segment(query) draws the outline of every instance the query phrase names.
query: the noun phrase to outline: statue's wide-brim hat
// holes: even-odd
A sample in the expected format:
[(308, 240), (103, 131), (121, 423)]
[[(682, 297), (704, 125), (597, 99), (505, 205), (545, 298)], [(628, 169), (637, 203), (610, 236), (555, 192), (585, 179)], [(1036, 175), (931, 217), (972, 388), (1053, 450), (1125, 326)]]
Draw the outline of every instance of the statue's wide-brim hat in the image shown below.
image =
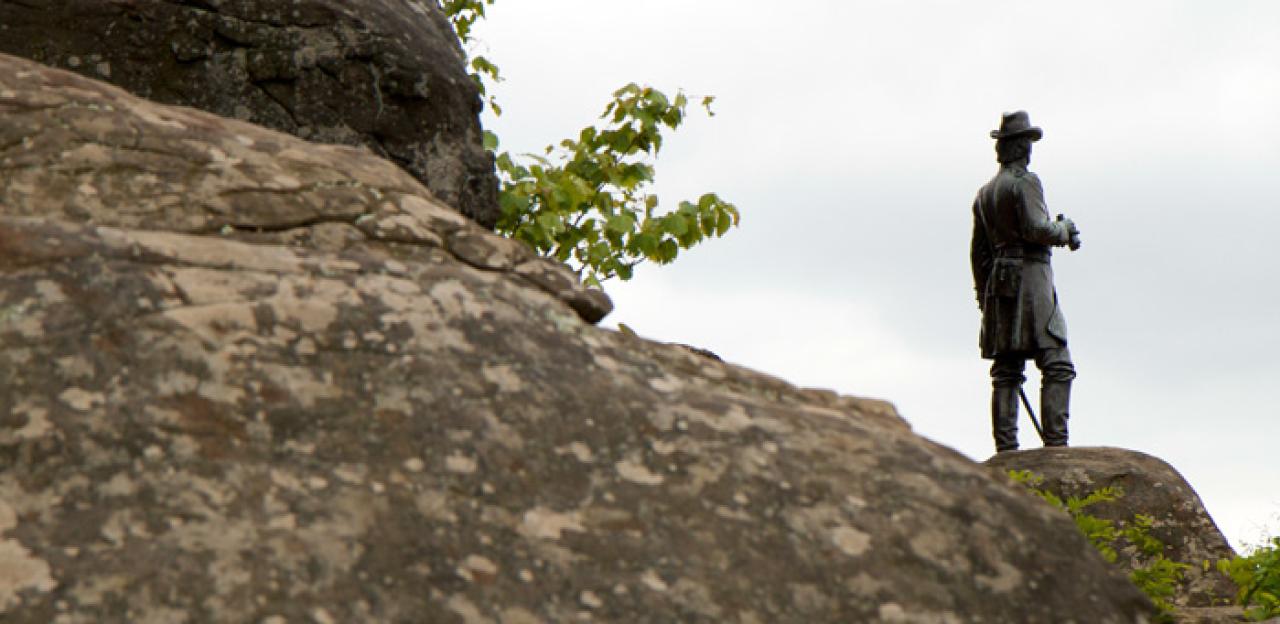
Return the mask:
[(999, 140), (1016, 137), (1027, 136), (1033, 141), (1039, 141), (1043, 135), (1042, 129), (1031, 125), (1028, 113), (1023, 110), (1010, 113), (1003, 113), (1000, 128), (990, 132), (991, 138)]

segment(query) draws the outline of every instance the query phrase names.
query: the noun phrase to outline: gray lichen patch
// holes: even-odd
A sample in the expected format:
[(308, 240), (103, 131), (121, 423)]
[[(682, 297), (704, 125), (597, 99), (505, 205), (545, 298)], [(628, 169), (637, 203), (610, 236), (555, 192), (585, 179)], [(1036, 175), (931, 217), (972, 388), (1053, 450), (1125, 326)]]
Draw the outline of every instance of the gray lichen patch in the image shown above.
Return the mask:
[(51, 568), (47, 562), (34, 556), (22, 543), (15, 539), (3, 539), (4, 535), (19, 525), (15, 510), (6, 501), (0, 500), (0, 614), (10, 612), (23, 603), (22, 593), (31, 591), (45, 594), (55, 589), (59, 585), (51, 575)]
[(833, 542), (842, 553), (855, 557), (863, 554), (871, 547), (871, 535), (848, 526), (837, 526), (831, 533), (831, 538)]

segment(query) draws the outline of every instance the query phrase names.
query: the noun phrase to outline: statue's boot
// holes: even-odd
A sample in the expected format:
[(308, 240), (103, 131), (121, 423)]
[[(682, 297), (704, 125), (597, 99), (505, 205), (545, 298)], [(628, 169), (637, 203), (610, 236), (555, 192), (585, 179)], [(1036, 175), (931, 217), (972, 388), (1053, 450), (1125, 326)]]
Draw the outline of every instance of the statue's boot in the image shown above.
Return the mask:
[(997, 452), (1017, 450), (1019, 447), (1017, 433), (1018, 396), (1019, 386), (994, 386), (992, 397), (992, 425), (995, 444)]
[(1041, 388), (1041, 412), (1045, 446), (1068, 446), (1068, 428), (1071, 381), (1061, 381), (1043, 380)]

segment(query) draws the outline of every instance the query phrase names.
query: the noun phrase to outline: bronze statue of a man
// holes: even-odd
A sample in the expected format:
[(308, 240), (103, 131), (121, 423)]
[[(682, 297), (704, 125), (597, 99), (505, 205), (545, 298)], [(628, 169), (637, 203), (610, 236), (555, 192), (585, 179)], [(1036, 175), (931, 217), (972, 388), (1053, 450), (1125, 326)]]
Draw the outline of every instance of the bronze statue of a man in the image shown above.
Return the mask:
[(1043, 441), (1046, 446), (1066, 446), (1068, 442), (1069, 397), (1072, 381), (1076, 375), (1067, 346), (1067, 327), (1057, 299), (1050, 262), (1052, 246), (1079, 247), (1078, 230), (1070, 219), (1050, 219), (1039, 178), (1028, 170), (1033, 143), (1042, 138), (1042, 129), (1031, 125), (1027, 112), (1004, 113), (999, 129), (991, 132), (1000, 166), (998, 174), (979, 190), (973, 205), (973, 230), (970, 256), (979, 307), (982, 313), (980, 344), (982, 358), (994, 360), (990, 373), (993, 385), (992, 406), (993, 433), (997, 452), (1018, 449), (1017, 413), (1026, 359), (1033, 359), (1042, 374), (1040, 402), (1043, 425)]

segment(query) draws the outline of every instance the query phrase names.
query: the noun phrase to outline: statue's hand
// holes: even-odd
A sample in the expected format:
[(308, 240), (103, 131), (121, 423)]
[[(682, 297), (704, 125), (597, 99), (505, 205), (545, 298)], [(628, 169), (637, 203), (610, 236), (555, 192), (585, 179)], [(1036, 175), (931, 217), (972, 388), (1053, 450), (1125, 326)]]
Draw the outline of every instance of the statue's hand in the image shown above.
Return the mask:
[(1073, 251), (1078, 250), (1082, 244), (1079, 237), (1080, 231), (1073, 221), (1060, 213), (1056, 219), (1065, 227), (1068, 234), (1068, 247)]
[(1057, 221), (1066, 227), (1068, 233), (1074, 236), (1080, 233), (1079, 229), (1071, 219), (1067, 218), (1060, 213), (1057, 217)]

